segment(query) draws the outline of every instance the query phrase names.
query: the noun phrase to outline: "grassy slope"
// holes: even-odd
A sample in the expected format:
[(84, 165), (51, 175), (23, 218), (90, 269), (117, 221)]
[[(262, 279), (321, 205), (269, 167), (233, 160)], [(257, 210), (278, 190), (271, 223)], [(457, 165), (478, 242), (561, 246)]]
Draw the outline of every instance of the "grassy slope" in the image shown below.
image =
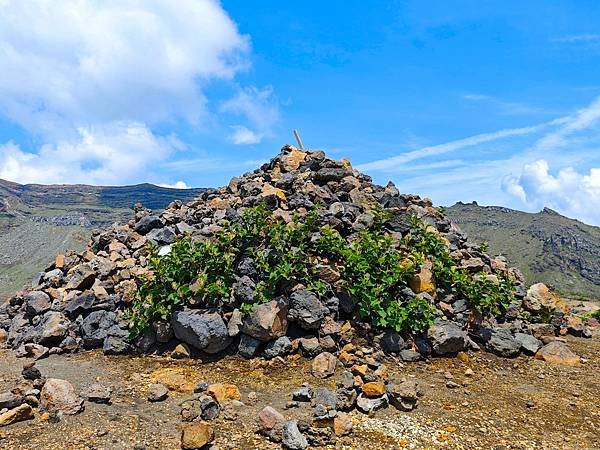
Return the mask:
[(475, 240), (488, 242), (491, 254), (504, 254), (510, 262), (520, 268), (529, 283), (542, 282), (555, 287), (559, 292), (569, 296), (596, 299), (600, 299), (600, 228), (586, 225), (578, 221), (564, 217), (550, 210), (546, 210), (534, 214), (497, 207), (484, 207), (472, 204), (459, 203), (447, 209), (448, 216)]

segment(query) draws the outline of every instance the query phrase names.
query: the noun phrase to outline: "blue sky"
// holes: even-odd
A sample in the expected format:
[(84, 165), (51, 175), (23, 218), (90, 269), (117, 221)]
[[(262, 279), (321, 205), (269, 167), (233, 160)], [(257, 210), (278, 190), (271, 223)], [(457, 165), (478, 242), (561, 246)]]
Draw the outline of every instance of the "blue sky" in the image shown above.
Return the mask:
[(124, 184), (148, 181), (166, 185), (209, 186), (226, 184), (230, 177), (252, 169), (275, 154), (283, 144), (293, 142), (292, 129), (298, 127), (307, 146), (325, 150), (332, 157), (346, 157), (381, 183), (393, 180), (401, 190), (431, 197), (435, 203), (449, 205), (459, 200), (502, 205), (532, 211), (548, 206), (592, 224), (600, 224), (600, 4), (595, 1), (397, 1), (262, 2), (193, 0), (140, 2), (135, 0), (65, 0), (58, 3), (47, 0), (0, 0), (0, 177), (20, 182)]

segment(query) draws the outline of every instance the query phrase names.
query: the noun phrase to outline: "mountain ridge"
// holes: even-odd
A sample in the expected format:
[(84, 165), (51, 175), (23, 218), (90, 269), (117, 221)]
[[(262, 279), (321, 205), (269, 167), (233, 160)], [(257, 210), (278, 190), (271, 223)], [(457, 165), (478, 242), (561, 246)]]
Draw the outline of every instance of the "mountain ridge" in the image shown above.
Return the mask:
[(205, 188), (187, 189), (177, 189), (158, 186), (148, 183), (125, 186), (98, 186), (79, 184), (46, 185), (42, 184), (22, 184), (0, 179), (0, 298), (10, 295), (27, 283), (40, 267), (44, 267), (52, 261), (53, 255), (69, 250), (79, 250), (85, 247), (92, 228), (104, 228), (115, 222), (127, 222), (133, 215), (133, 206), (138, 202), (151, 209), (163, 209), (173, 200), (189, 201), (204, 192)]
[(525, 212), (498, 206), (481, 206), (475, 202), (469, 203), (459, 202), (447, 209), (448, 217), (475, 240), (488, 242), (491, 253), (504, 255), (523, 272), (528, 283), (543, 282), (554, 287), (563, 295), (591, 299), (600, 299), (600, 228), (566, 217), (547, 207), (536, 213)]

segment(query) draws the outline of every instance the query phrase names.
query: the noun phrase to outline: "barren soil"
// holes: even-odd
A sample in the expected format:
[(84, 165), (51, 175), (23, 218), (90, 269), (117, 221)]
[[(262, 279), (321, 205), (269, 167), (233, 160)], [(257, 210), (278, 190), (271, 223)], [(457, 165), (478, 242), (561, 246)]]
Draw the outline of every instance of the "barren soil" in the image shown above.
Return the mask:
[[(486, 353), (471, 353), (468, 360), (438, 358), (425, 362), (406, 364), (390, 359), (385, 362), (392, 376), (417, 378), (422, 384), (425, 394), (415, 411), (406, 413), (390, 408), (376, 412), (371, 418), (353, 411), (355, 430), (353, 435), (338, 439), (337, 448), (356, 449), (445, 448), (480, 449), (595, 449), (600, 448), (600, 337), (597, 333), (593, 339), (568, 338), (570, 347), (585, 359), (579, 367), (555, 366), (526, 357), (505, 360)], [(87, 403), (84, 413), (62, 419), (58, 424), (36, 419), (0, 429), (0, 449), (178, 449), (180, 440), (180, 403), (191, 395), (173, 392), (165, 402), (149, 403), (146, 399), (146, 390), (155, 370), (168, 368), (173, 373), (183, 373), (191, 385), (200, 380), (235, 383), (240, 388), (245, 406), (237, 410), (239, 417), (235, 420), (226, 420), (223, 414), (213, 422), (216, 433), (215, 445), (220, 449), (257, 449), (280, 448), (255, 433), (257, 413), (266, 405), (271, 405), (292, 419), (309, 419), (312, 411), (309, 405), (284, 411), (284, 404), (291, 399), (291, 393), (305, 381), (334, 388), (334, 379), (320, 381), (310, 375), (310, 362), (304, 359), (270, 363), (258, 359), (249, 361), (233, 357), (203, 363), (197, 360), (174, 360), (164, 357), (107, 357), (97, 352), (86, 352), (74, 355), (54, 355), (37, 363), (44, 376), (68, 379), (79, 390), (96, 381), (111, 385), (114, 391), (112, 406)], [(10, 351), (0, 349), (0, 392), (11, 389), (22, 382), (20, 371), (25, 360), (16, 360)], [(450, 378), (463, 386), (456, 389), (446, 388), (446, 382)], [(256, 392), (257, 400), (253, 402), (246, 397), (251, 392)], [(473, 376), (464, 375), (467, 368), (473, 369)]]

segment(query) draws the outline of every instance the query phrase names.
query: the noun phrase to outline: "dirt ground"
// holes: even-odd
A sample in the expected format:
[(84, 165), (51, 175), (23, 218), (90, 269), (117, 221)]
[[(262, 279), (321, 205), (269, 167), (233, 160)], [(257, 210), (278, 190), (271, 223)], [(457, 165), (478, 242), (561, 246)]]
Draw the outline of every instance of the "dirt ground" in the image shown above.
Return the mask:
[[(352, 435), (337, 440), (337, 449), (400, 449), (404, 448), (499, 449), (600, 449), (600, 337), (597, 333), (593, 339), (569, 338), (569, 346), (584, 359), (579, 367), (556, 366), (526, 357), (504, 359), (485, 353), (472, 353), (467, 360), (439, 358), (424, 362), (404, 364), (390, 358), (386, 364), (392, 376), (413, 378), (420, 382), (425, 393), (416, 410), (406, 413), (390, 408), (378, 411), (371, 417), (352, 412), (355, 428)], [(194, 385), (197, 381), (228, 382), (238, 385), (245, 405), (237, 410), (239, 418), (227, 421), (222, 413), (213, 423), (216, 433), (215, 446), (220, 449), (261, 449), (280, 448), (255, 433), (257, 413), (266, 405), (271, 405), (291, 419), (308, 419), (312, 412), (309, 405), (284, 411), (284, 404), (291, 399), (291, 393), (304, 382), (335, 388), (335, 379), (318, 380), (310, 375), (310, 361), (303, 360), (269, 363), (259, 359), (248, 361), (234, 357), (206, 363), (196, 360), (174, 360), (162, 357), (107, 357), (97, 352), (86, 352), (74, 355), (54, 355), (37, 363), (44, 376), (67, 379), (80, 391), (93, 382), (101, 382), (113, 386), (113, 405), (102, 405), (86, 402), (84, 413), (53, 423), (39, 418), (0, 429), (0, 449), (178, 449), (180, 441), (180, 403), (191, 395), (173, 392), (165, 402), (149, 403), (146, 399), (146, 390), (156, 369), (183, 375), (184, 384)], [(24, 360), (17, 360), (8, 350), (0, 350), (0, 393), (21, 384), (20, 372)], [(449, 379), (461, 384), (461, 388), (449, 389), (445, 385)], [(248, 399), (249, 392), (255, 392), (257, 400)], [(469, 367), (475, 373), (469, 376), (464, 373)]]

